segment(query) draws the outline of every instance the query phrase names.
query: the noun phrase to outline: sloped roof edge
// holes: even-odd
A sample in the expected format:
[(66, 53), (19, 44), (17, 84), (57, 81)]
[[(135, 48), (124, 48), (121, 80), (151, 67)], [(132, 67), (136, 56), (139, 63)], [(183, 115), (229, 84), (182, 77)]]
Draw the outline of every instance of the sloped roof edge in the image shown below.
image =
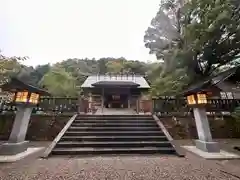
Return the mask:
[(31, 85), (29, 84), (27, 84), (20, 80), (16, 78), (11, 78), (9, 82), (6, 83), (1, 86), (2, 90), (6, 91), (15, 92), (19, 90), (28, 90), (32, 92), (39, 93), (41, 95), (50, 96), (51, 94), (45, 90)]
[(207, 78), (204, 80), (192, 85), (187, 89), (178, 95), (186, 95), (198, 92), (203, 92), (204, 90), (204, 88), (206, 88), (212, 85), (216, 85), (221, 82), (227, 79), (231, 76), (236, 73), (237, 69), (239, 69), (240, 67), (240, 65), (229, 69), (214, 76), (211, 76)]

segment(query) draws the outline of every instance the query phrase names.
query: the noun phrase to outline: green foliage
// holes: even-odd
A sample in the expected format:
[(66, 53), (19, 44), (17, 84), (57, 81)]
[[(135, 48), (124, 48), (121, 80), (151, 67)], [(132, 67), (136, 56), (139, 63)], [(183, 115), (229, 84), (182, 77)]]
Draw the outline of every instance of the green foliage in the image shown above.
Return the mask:
[(132, 73), (142, 75), (146, 75), (146, 77), (151, 82), (156, 79), (156, 76), (158, 76), (162, 70), (162, 63), (148, 63), (137, 61), (131, 60), (127, 60), (124, 58), (100, 58), (99, 60), (93, 59), (78, 59), (68, 59), (57, 63), (51, 66), (50, 64), (40, 65), (34, 68), (22, 65), (18, 60), (12, 60), (0, 61), (0, 65), (2, 74), (7, 75), (16, 76), (23, 81), (36, 86), (42, 87), (46, 89), (55, 96), (76, 96), (78, 92), (82, 90), (78, 89), (89, 75), (103, 74), (107, 74)]
[(41, 85), (48, 90), (51, 94), (55, 96), (59, 96), (64, 97), (62, 96), (68, 97), (75, 96), (77, 95), (76, 82), (75, 78), (69, 73), (64, 70), (64, 69), (56, 67), (55, 67), (51, 69), (50, 70), (50, 71), (44, 75), (40, 84)]
[(232, 118), (233, 117), (236, 119), (240, 120), (240, 105), (239, 108), (238, 106), (232, 114)]
[(118, 59), (120, 60), (112, 60), (108, 61), (106, 65), (107, 69), (107, 73), (108, 72), (115, 74), (120, 73), (124, 71), (124, 60)]
[(34, 67), (29, 67), (21, 65), (22, 66), (20, 71), (17, 75), (18, 78), (25, 82), (35, 86), (38, 86), (39, 83), (45, 74), (50, 70), (51, 66), (48, 64), (44, 64), (46, 65), (38, 65), (37, 67), (33, 68)]
[(240, 106), (238, 107), (237, 107), (233, 113), (230, 115), (234, 118), (230, 121), (229, 119), (230, 122), (227, 122), (230, 124), (231, 122), (232, 126), (232, 130), (235, 135), (238, 135), (235, 137), (240, 137)]
[(156, 96), (170, 94), (172, 95), (182, 90), (187, 85), (207, 77), (222, 69), (239, 64), (240, 50), (240, 2), (235, 0), (218, 0), (214, 1), (204, 0), (185, 1), (181, 0), (162, 0), (157, 14), (152, 20), (150, 25), (147, 30), (144, 37), (145, 46), (150, 49), (150, 53), (155, 54), (157, 58), (164, 63), (161, 73), (157, 73), (156, 80), (152, 82), (152, 94)]
[(163, 96), (168, 96), (175, 95), (181, 92), (183, 88), (187, 85), (189, 81), (189, 77), (187, 76), (186, 71), (185, 69), (177, 69), (177, 70), (167, 75), (165, 74), (159, 75), (161, 76), (151, 83), (151, 92), (152, 96), (156, 97)]
[(14, 57), (7, 57), (3, 55), (0, 54), (0, 83), (2, 83), (10, 77), (16, 75), (20, 72), (21, 68), (21, 64), (18, 62), (23, 60), (26, 58)]
[(235, 60), (239, 56), (240, 52), (240, 21), (239, 4), (233, 4), (233, 0), (220, 0), (216, 1), (200, 0), (193, 1), (188, 1), (185, 6), (183, 10), (183, 32), (182, 36), (184, 40), (184, 47), (180, 50), (189, 58), (185, 60), (189, 70), (192, 74), (196, 74), (199, 76), (206, 77), (213, 73), (218, 67), (228, 64)]

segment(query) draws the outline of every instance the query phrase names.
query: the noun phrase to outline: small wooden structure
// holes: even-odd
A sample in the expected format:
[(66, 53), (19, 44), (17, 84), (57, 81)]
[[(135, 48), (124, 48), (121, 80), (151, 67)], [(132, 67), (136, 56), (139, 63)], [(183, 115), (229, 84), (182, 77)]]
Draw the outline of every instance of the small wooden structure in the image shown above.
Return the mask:
[(143, 111), (145, 105), (141, 102), (147, 99), (146, 98), (143, 93), (148, 91), (150, 87), (149, 85), (143, 76), (134, 75), (134, 74), (130, 75), (128, 74), (124, 75), (99, 75), (89, 76), (81, 86), (83, 90), (83, 94), (88, 103), (88, 110), (93, 111), (99, 108), (130, 108), (135, 110), (138, 112)]
[(219, 99), (219, 98), (224, 99), (240, 99), (240, 66), (236, 66), (220, 73), (214, 76), (211, 76), (197, 83), (192, 85), (186, 90), (182, 93), (185, 94), (195, 92), (202, 92), (206, 93), (209, 98), (214, 99), (214, 98)]

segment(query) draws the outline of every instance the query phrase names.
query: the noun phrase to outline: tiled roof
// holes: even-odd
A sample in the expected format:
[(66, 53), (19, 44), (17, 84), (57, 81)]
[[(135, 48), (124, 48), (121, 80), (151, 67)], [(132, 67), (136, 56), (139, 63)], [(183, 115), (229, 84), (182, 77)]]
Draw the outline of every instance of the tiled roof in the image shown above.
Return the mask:
[(202, 91), (206, 88), (211, 86), (213, 85), (217, 85), (222, 82), (229, 78), (231, 76), (235, 74), (238, 69), (240, 69), (240, 66), (238, 66), (229, 69), (216, 75), (217, 76), (211, 77), (211, 76), (197, 83), (192, 85), (186, 90), (182, 93), (180, 93), (186, 95)]
[(114, 75), (110, 76), (111, 75), (92, 75), (94, 76), (89, 76), (82, 85), (81, 87), (84, 88), (92, 88), (94, 87), (93, 84), (98, 83), (102, 81), (107, 82), (129, 82), (138, 84), (140, 85), (136, 88), (150, 88), (149, 84), (147, 82), (143, 76), (135, 75), (122, 75), (124, 76), (116, 75), (118, 76)]
[(18, 80), (20, 79), (15, 78), (11, 78), (13, 79), (10, 79), (10, 81), (2, 85), (1, 88), (3, 91), (7, 91), (14, 92), (18, 90), (28, 90), (32, 92), (39, 93), (37, 94), (43, 95), (50, 96), (51, 94), (47, 92), (47, 91), (31, 85), (29, 84), (23, 83), (25, 82)]

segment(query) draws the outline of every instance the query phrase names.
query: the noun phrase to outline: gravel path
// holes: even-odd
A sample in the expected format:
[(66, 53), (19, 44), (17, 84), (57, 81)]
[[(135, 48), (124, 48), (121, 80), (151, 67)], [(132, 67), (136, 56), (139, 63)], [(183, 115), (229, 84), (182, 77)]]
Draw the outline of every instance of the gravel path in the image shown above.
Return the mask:
[(81, 158), (61, 158), (63, 157), (45, 159), (23, 160), (16, 163), (8, 164), (0, 164), (0, 179), (3, 180), (163, 180), (217, 180), (236, 180), (237, 178), (225, 173), (221, 172), (211, 161), (201, 160), (198, 158), (194, 159), (180, 158), (171, 156), (157, 157), (152, 156), (150, 157), (138, 156), (135, 157), (125, 156), (119, 157), (103, 157)]

